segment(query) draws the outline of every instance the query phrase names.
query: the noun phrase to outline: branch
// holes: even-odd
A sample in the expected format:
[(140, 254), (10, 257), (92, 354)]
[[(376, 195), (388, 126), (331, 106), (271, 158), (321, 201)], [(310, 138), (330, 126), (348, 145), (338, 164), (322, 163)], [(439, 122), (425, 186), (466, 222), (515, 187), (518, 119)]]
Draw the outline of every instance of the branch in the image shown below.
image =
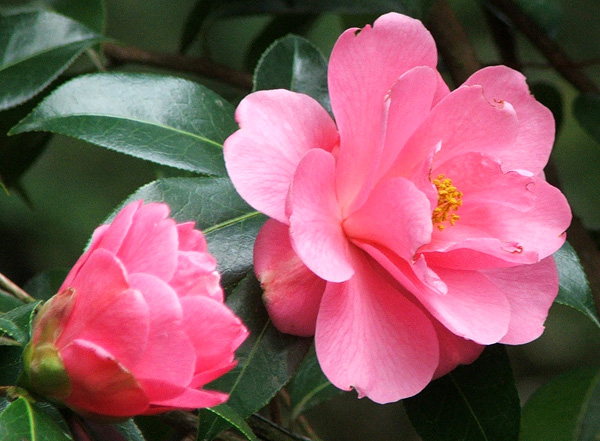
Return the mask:
[(36, 299), (31, 296), (17, 285), (5, 276), (0, 273), (0, 287), (4, 288), (9, 294), (22, 301), (28, 303), (34, 302)]
[(103, 43), (103, 49), (104, 55), (112, 62), (117, 64), (124, 63), (130, 63), (148, 66), (163, 68), (175, 71), (186, 72), (219, 80), (221, 81), (248, 91), (252, 89), (253, 84), (251, 74), (233, 69), (227, 66), (215, 63), (206, 58), (194, 58), (182, 55), (150, 51), (139, 48), (127, 46), (122, 46), (111, 43)]
[(576, 67), (576, 64), (569, 59), (556, 42), (549, 38), (536, 22), (526, 15), (513, 0), (489, 0), (490, 7), (496, 12), (504, 16), (520, 31), (527, 37), (530, 41), (544, 56), (557, 71), (569, 82), (582, 93), (600, 93), (600, 89), (596, 85), (586, 74)]

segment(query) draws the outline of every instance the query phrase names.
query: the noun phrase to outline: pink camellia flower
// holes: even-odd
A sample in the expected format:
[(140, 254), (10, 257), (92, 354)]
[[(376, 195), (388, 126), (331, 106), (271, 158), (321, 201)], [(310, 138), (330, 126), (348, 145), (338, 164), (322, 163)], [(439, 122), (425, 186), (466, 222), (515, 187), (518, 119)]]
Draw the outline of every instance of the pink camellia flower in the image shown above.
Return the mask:
[(307, 336), (315, 334), (317, 356), (324, 373), (334, 385), (384, 403), (415, 395), (433, 379), (477, 358), (484, 345), (495, 343), (522, 344), (538, 337), (558, 287), (557, 271), (551, 254), (562, 246), (572, 214), (563, 195), (544, 180), (543, 173), (555, 137), (552, 113), (533, 98), (522, 74), (503, 66), (482, 69), (451, 93), (436, 69), (436, 48), (432, 37), (419, 21), (392, 12), (379, 18), (372, 27), (346, 30), (335, 44), (329, 64), (328, 82), (334, 120), (316, 101), (305, 95), (284, 90), (258, 91), (242, 100), (235, 115), (241, 128), (225, 141), (226, 166), (237, 190), (253, 207), (271, 217), (257, 236), (254, 258), (256, 273), (263, 286), (265, 303), (275, 325), (283, 332)]
[(192, 222), (179, 224), (169, 217), (169, 208), (164, 204), (153, 203), (145, 205), (138, 201), (129, 204), (119, 212), (112, 223), (96, 229), (89, 247), (71, 270), (58, 293), (42, 308), (33, 325), (32, 339), (24, 353), (27, 382), (36, 392), (58, 401), (83, 414), (107, 417), (123, 417), (161, 412), (178, 408), (210, 407), (223, 403), (229, 397), (223, 393), (201, 388), (235, 366), (234, 352), (247, 336), (247, 329), (225, 304), (215, 259), (208, 253), (205, 238)]

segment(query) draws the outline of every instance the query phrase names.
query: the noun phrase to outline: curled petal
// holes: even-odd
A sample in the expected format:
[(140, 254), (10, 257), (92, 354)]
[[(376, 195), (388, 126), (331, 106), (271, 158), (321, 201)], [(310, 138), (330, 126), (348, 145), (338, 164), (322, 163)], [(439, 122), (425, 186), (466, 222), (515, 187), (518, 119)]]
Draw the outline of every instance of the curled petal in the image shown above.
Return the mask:
[(326, 282), (311, 271), (304, 265), (292, 247), (289, 238), (289, 227), (274, 220), (268, 220), (259, 233), (255, 242), (254, 255), (254, 266), (257, 277), (264, 291), (263, 299), (272, 321), (281, 332), (303, 336), (310, 336), (314, 335), (319, 305), (325, 288)]
[(306, 266), (313, 272), (325, 280), (337, 282), (349, 279), (354, 272), (349, 257), (349, 242), (345, 235), (341, 225), (342, 221), (341, 212), (337, 202), (335, 187), (335, 162), (333, 156), (329, 153), (319, 149), (314, 149), (306, 154), (299, 164), (295, 174), (290, 193), (291, 214), (290, 219), (290, 235), (293, 248)]
[(148, 408), (149, 400), (143, 389), (133, 375), (126, 369), (109, 353), (102, 348), (90, 342), (79, 340), (75, 340), (66, 347), (62, 349), (60, 353), (72, 385), (72, 393), (65, 401), (69, 406), (77, 410), (95, 414), (122, 417), (127, 417), (141, 413)]
[(246, 97), (237, 108), (236, 118), (241, 128), (227, 139), (224, 145), (224, 154), (228, 172), (238, 192), (254, 208), (283, 223), (287, 223), (287, 217), (285, 213), (285, 203), (291, 181), (300, 160), (310, 149), (324, 149), (330, 152), (338, 143), (338, 134), (334, 123), (331, 118), (318, 102), (308, 96), (284, 90), (258, 91)]

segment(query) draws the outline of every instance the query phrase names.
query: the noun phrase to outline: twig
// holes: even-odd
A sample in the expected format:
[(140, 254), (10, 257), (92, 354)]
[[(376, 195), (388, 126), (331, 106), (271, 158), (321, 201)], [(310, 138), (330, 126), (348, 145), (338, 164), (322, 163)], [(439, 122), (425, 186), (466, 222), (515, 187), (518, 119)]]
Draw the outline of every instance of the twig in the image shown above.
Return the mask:
[(293, 433), (281, 427), (276, 425), (258, 414), (254, 414), (249, 418), (248, 423), (256, 435), (270, 441), (314, 441), (310, 439)]
[(522, 32), (560, 74), (576, 88), (583, 93), (600, 93), (600, 90), (592, 80), (579, 69), (574, 64), (565, 54), (556, 42), (547, 36), (537, 23), (525, 14), (513, 0), (489, 0), (490, 7), (495, 9), (496, 13), (504, 15), (518, 30)]
[(37, 300), (31, 296), (17, 285), (5, 276), (0, 273), (0, 287), (4, 288), (7, 292), (16, 298), (24, 302), (29, 303), (34, 302)]
[(103, 48), (104, 54), (108, 59), (114, 63), (131, 63), (168, 69), (171, 70), (191, 73), (211, 78), (213, 78), (248, 91), (252, 89), (252, 76), (248, 73), (236, 70), (224, 65), (215, 63), (206, 58), (194, 58), (183, 55), (150, 51), (139, 48), (127, 46), (122, 46), (111, 43), (104, 43)]
[(456, 86), (462, 84), (469, 76), (480, 68), (480, 64), (478, 60), (475, 52), (462, 26), (458, 20), (452, 9), (446, 0), (439, 0), (431, 7), (427, 21), (427, 25), (435, 40), (439, 51), (449, 71), (451, 77)]

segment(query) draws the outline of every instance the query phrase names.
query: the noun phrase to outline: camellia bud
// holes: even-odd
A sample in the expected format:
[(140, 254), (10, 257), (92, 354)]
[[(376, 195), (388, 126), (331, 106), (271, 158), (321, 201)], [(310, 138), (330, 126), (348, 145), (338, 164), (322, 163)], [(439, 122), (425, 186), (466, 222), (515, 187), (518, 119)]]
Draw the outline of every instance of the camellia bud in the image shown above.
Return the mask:
[(44, 305), (33, 324), (31, 340), (23, 354), (25, 368), (20, 385), (40, 395), (61, 403), (82, 414), (106, 420), (174, 410), (217, 406), (229, 397), (221, 392), (206, 390), (201, 387), (235, 367), (234, 352), (247, 336), (247, 329), (225, 304), (215, 260), (207, 251), (206, 242), (201, 232), (193, 228), (193, 223), (178, 224), (168, 216), (169, 210), (165, 204), (143, 204), (139, 201), (127, 205), (110, 224), (96, 229), (89, 248), (70, 271), (58, 294)]

